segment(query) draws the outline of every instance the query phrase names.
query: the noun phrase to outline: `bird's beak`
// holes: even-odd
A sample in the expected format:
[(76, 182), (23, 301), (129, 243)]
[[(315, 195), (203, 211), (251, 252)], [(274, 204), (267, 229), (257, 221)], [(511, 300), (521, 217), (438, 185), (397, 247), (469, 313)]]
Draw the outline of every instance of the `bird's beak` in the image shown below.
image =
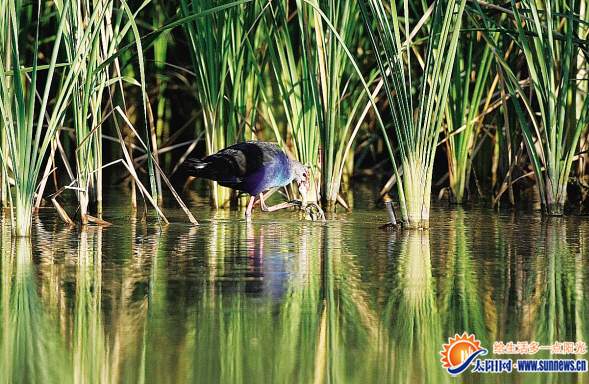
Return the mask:
[(306, 197), (307, 194), (310, 189), (310, 184), (308, 180), (306, 180), (298, 183), (298, 188), (301, 195), (301, 196)]

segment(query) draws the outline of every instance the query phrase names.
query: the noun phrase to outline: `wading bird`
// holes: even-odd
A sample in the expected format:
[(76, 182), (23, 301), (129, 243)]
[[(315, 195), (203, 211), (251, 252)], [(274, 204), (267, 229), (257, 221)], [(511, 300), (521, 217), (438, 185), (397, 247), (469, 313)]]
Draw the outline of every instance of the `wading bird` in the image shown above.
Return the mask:
[(253, 207), (257, 198), (259, 198), (262, 211), (269, 212), (303, 204), (299, 201), (284, 202), (270, 207), (266, 206), (263, 193), (273, 188), (286, 186), (294, 180), (297, 184), (301, 195), (305, 195), (309, 189), (310, 184), (309, 177), (309, 169), (299, 162), (291, 159), (276, 145), (271, 143), (258, 141), (239, 142), (203, 159), (188, 158), (184, 167), (189, 175), (216, 181), (223, 186), (248, 193), (251, 197), (245, 213), (246, 220), (250, 220)]

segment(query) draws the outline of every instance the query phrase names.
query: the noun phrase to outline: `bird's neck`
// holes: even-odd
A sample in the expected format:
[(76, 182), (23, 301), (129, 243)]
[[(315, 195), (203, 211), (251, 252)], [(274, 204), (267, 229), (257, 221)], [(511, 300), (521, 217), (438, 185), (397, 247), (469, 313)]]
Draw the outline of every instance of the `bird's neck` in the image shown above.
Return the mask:
[(295, 164), (293, 162), (288, 156), (285, 156), (285, 164), (286, 162), (284, 169), (288, 171), (284, 173), (286, 174), (285, 175), (288, 180), (288, 183), (292, 182), (293, 179), (295, 174), (294, 169)]

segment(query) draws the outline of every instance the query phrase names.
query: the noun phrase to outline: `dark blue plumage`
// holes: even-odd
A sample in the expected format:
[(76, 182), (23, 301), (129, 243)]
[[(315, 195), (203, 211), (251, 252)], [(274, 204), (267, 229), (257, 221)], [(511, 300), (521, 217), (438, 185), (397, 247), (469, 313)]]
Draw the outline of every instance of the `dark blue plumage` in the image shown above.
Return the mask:
[(295, 180), (300, 184), (308, 181), (307, 169), (300, 163), (291, 159), (275, 144), (257, 141), (249, 141), (236, 144), (226, 148), (201, 160), (189, 158), (186, 162), (185, 167), (190, 175), (217, 181), (220, 185), (245, 192), (255, 196), (271, 188), (285, 186)]

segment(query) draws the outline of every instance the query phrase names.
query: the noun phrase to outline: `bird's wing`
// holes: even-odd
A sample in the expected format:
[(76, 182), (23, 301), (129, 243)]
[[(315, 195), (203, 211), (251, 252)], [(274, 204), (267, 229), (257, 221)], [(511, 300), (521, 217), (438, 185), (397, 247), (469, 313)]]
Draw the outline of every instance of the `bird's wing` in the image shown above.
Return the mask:
[(206, 167), (215, 171), (217, 176), (221, 179), (233, 180), (242, 179), (260, 170), (261, 168), (270, 166), (277, 161), (282, 152), (276, 145), (270, 143), (260, 142), (242, 142), (226, 148), (204, 159), (210, 166)]
[(200, 172), (200, 176), (206, 178), (217, 181), (222, 184), (237, 184), (241, 182), (243, 176), (244, 176), (239, 164), (241, 161), (239, 158), (239, 153), (228, 148), (205, 158), (203, 161), (206, 165)]

